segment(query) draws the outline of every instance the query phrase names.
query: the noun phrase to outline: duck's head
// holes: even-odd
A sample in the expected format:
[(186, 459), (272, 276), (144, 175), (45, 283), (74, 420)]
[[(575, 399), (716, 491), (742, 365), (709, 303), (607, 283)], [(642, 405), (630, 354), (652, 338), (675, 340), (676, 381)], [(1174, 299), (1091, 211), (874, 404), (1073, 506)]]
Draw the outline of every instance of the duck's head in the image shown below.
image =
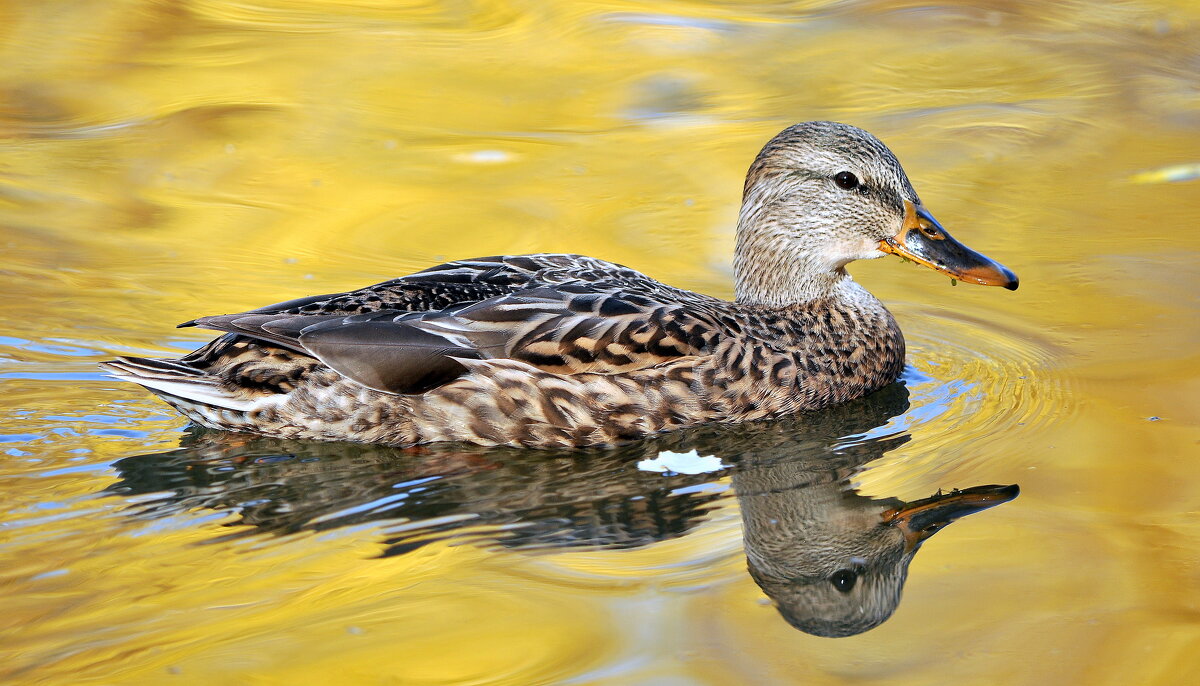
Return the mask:
[(748, 171), (739, 223), (735, 264), (738, 301), (782, 305), (825, 296), (845, 275), (844, 266), (853, 260), (877, 258), (890, 252), (967, 283), (1017, 288), (1018, 280), (1013, 271), (956, 241), (925, 209), (894, 154), (879, 139), (861, 129), (841, 123), (818, 121), (791, 125), (766, 144)]
[[(818, 636), (843, 637), (867, 631), (889, 618), (897, 607), (912, 558), (925, 540), (958, 518), (1009, 501), (1018, 495), (1018, 486), (979, 486), (906, 503), (892, 499), (877, 500), (849, 493), (818, 508), (805, 508), (794, 502), (787, 508), (777, 507), (773, 517), (764, 520), (763, 512), (745, 513), (747, 498), (742, 498), (748, 566), (752, 577), (774, 602), (781, 615), (796, 628)], [(793, 498), (806, 499), (814, 494), (797, 491)]]

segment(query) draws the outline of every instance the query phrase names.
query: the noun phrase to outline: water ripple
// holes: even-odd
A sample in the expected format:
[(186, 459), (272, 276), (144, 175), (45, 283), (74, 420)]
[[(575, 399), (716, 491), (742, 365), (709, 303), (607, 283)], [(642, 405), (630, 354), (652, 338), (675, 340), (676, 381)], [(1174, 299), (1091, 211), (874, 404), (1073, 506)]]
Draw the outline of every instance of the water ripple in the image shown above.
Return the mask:
[(1010, 440), (998, 440), (1016, 431), (1023, 432), (1031, 443), (1046, 428), (1069, 417), (1075, 409), (1070, 390), (1070, 379), (1062, 370), (1063, 349), (1045, 335), (950, 313), (921, 312), (906, 315), (909, 365), (903, 378), (911, 393), (910, 409), (869, 434), (874, 436), (903, 431), (914, 439), (874, 466), (903, 473), (904, 480), (937, 480), (960, 468), (997, 460), (1013, 460)]

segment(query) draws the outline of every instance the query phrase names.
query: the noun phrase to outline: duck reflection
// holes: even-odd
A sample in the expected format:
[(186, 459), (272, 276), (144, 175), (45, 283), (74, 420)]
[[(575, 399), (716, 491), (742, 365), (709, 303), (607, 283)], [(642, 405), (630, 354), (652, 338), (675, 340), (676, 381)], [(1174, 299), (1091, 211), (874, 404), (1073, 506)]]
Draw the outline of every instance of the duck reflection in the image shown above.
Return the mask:
[(563, 453), (438, 444), (402, 450), (374, 445), (318, 443), (195, 430), (173, 451), (129, 457), (115, 463), (120, 479), (106, 490), (115, 495), (146, 495), (128, 509), (132, 516), (157, 518), (202, 508), (233, 513), (226, 539), (260, 532), (285, 533), (325, 530), (386, 519), (385, 555), (401, 554), (442, 539), (523, 549), (589, 547), (631, 548), (685, 535), (727, 496), (729, 476), (741, 509), (749, 573), (794, 628), (821, 636), (846, 636), (866, 631), (887, 619), (898, 604), (910, 561), (925, 539), (955, 519), (1015, 498), (1017, 486), (980, 486), (910, 502), (861, 496), (848, 483), (867, 464), (910, 439), (903, 431), (885, 432), (889, 420), (908, 410), (907, 390), (900, 383), (866, 398), (821, 412), (778, 421), (693, 429), (617, 448)]
[(907, 503), (893, 498), (875, 499), (844, 489), (845, 480), (814, 481), (803, 465), (787, 464), (760, 468), (756, 465), (733, 475), (744, 523), (744, 543), (750, 575), (775, 603), (781, 615), (794, 627), (818, 636), (841, 637), (857, 634), (877, 626), (891, 616), (899, 602), (909, 563), (924, 540), (957, 518), (1013, 499), (1019, 492), (1018, 486), (980, 486)]

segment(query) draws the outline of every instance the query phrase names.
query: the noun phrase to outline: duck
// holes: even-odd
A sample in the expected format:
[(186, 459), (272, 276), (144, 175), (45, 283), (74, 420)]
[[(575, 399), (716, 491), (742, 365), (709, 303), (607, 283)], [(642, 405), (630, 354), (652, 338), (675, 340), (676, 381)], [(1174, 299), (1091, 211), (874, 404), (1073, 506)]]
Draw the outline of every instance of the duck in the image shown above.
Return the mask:
[(234, 314), (202, 316), (178, 325), (222, 332), (218, 338), (179, 359), (120, 357), (100, 366), (113, 377), (142, 385), (200, 427), (293, 439), (378, 443), (401, 447), (440, 442), (537, 448), (575, 448), (615, 445), (693, 426), (777, 418), (825, 408), (873, 393), (898, 379), (905, 365), (905, 338), (890, 311), (846, 272), (849, 262), (894, 254), (966, 283), (1017, 289), (1015, 273), (954, 239), (923, 205), (893, 151), (866, 130), (838, 122), (814, 121), (792, 125), (769, 140), (754, 159), (746, 175), (733, 255), (734, 299), (730, 301), (670, 286), (632, 269), (597, 258), (572, 254), (507, 255), (457, 260), (353, 291), (304, 297)]

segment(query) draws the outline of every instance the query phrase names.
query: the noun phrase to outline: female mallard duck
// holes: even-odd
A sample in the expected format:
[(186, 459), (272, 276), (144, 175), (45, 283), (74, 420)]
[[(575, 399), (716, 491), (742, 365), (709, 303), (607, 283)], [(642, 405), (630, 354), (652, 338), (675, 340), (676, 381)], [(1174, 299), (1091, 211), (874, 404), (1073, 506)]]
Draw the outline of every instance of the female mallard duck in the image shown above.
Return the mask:
[(739, 218), (734, 261), (736, 300), (730, 302), (668, 286), (630, 269), (591, 257), (560, 254), (491, 257), (453, 262), (351, 292), (302, 298), (239, 314), (202, 317), (184, 324), (228, 333), (180, 359), (120, 358), (102, 365), (118, 377), (141, 384), (202, 426), (288, 437), (411, 445), (436, 441), (550, 447), (606, 445), (707, 422), (747, 421), (822, 408), (865, 395), (894, 381), (902, 371), (906, 346), (898, 325), (883, 304), (851, 279), (844, 266), (854, 260), (897, 254), (966, 282), (1017, 288), (1013, 272), (955, 241), (924, 208), (893, 153), (873, 135), (849, 125), (810, 121), (789, 127), (766, 144), (749, 169)]

